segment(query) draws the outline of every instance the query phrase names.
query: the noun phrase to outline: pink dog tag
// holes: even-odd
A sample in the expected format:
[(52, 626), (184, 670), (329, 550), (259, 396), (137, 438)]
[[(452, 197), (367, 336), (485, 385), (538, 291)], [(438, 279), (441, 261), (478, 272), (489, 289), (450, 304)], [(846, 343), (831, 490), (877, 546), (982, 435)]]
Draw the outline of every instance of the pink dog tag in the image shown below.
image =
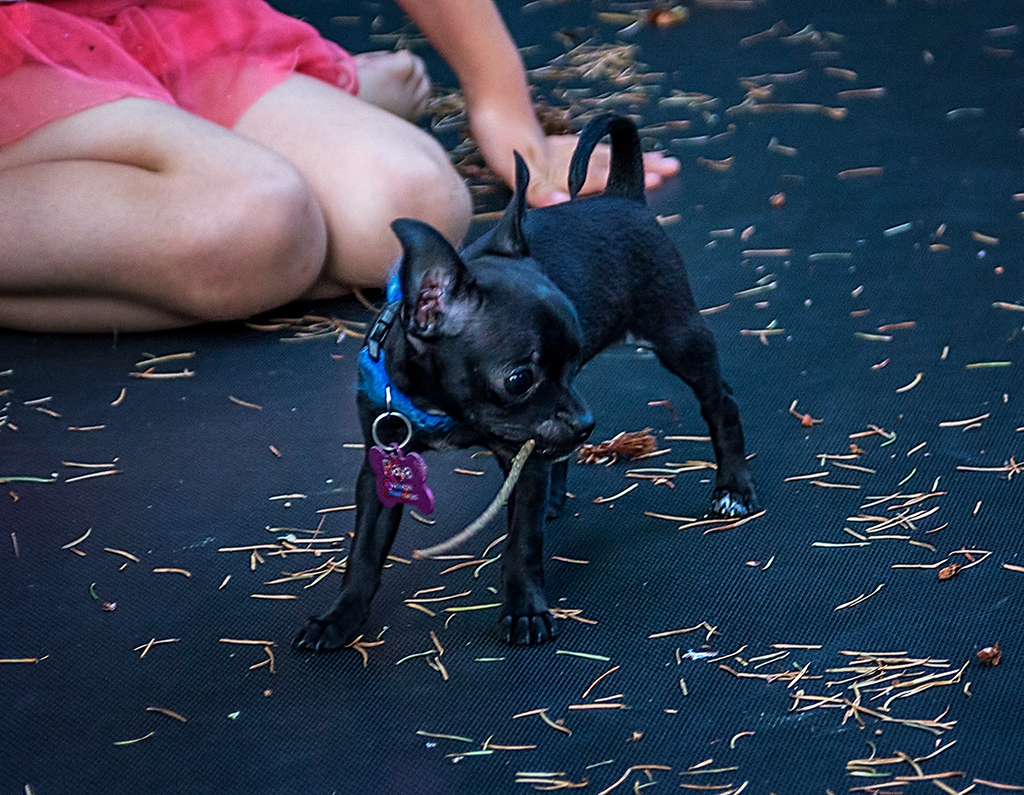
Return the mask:
[(382, 505), (389, 508), (399, 504), (403, 504), (415, 507), (423, 514), (430, 514), (434, 508), (434, 496), (426, 484), (427, 467), (423, 457), (416, 453), (403, 454), (397, 445), (386, 447), (375, 445), (369, 449), (369, 461), (376, 475), (376, 487), (377, 495)]

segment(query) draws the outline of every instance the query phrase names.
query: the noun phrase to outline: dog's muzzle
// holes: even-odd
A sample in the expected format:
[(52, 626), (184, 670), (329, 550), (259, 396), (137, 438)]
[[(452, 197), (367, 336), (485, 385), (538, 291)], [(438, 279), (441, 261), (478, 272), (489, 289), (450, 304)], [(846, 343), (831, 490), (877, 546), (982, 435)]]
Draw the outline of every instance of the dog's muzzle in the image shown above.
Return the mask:
[(590, 413), (578, 415), (560, 415), (554, 419), (547, 420), (538, 426), (536, 435), (537, 445), (537, 452), (544, 456), (558, 459), (570, 455), (577, 447), (588, 439), (594, 428), (595, 424), (594, 419)]

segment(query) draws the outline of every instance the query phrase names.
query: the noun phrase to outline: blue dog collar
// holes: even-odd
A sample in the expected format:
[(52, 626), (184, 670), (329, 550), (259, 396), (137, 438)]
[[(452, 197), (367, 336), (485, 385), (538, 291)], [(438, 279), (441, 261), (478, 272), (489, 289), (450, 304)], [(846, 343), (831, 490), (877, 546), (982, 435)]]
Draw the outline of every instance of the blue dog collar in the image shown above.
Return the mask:
[(386, 288), (386, 300), (388, 304), (402, 299), (402, 293), (400, 277), (399, 261), (396, 261), (389, 276)]
[(380, 351), (378, 360), (374, 361), (369, 354), (368, 348), (364, 347), (359, 354), (359, 388), (374, 405), (387, 406), (387, 391), (390, 391), (390, 410), (403, 414), (411, 422), (414, 431), (435, 432), (448, 432), (456, 425), (456, 421), (448, 414), (431, 414), (415, 406), (409, 398), (392, 384), (384, 364), (384, 352)]
[[(360, 351), (358, 359), (359, 369), (359, 388), (372, 403), (400, 413), (410, 421), (413, 430), (432, 433), (450, 431), (457, 422), (447, 414), (434, 414), (426, 412), (414, 405), (411, 399), (393, 385), (385, 367), (384, 353), (379, 346), (395, 321), (402, 296), (399, 272), (395, 266), (388, 281), (386, 296), (387, 304), (375, 321), (368, 336), (367, 343)], [(390, 392), (390, 407), (387, 403)]]

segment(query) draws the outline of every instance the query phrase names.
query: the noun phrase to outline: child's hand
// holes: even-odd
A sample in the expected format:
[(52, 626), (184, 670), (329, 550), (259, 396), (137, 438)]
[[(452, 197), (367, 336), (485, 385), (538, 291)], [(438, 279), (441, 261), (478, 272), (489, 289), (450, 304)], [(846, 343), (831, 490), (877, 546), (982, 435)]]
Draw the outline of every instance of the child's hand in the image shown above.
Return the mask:
[[(570, 160), (577, 144), (577, 135), (561, 135), (546, 137), (546, 168), (527, 162), (531, 169), (531, 175), (542, 170), (548, 176), (543, 180), (532, 181), (528, 195), (528, 202), (534, 206), (545, 206), (567, 200), (567, 180)], [(644, 153), (645, 185), (648, 190), (660, 186), (664, 178), (677, 174), (680, 169), (680, 161), (661, 152)], [(606, 184), (609, 173), (611, 150), (608, 144), (600, 144), (594, 151), (591, 157), (586, 181), (581, 191), (582, 194), (602, 192)]]
[[(532, 206), (546, 206), (568, 200), (568, 177), (569, 165), (578, 140), (576, 135), (545, 136), (532, 116), (517, 123), (501, 112), (488, 113), (487, 109), (477, 108), (470, 115), (472, 131), (482, 154), (488, 165), (510, 185), (514, 187), (514, 173), (513, 150), (519, 151), (530, 169), (530, 182), (527, 199)], [(677, 159), (658, 152), (644, 154), (645, 182), (648, 189), (658, 187), (664, 178), (677, 174), (681, 166)], [(611, 151), (609, 145), (600, 145), (594, 151), (582, 193), (594, 193), (603, 190), (608, 178)]]

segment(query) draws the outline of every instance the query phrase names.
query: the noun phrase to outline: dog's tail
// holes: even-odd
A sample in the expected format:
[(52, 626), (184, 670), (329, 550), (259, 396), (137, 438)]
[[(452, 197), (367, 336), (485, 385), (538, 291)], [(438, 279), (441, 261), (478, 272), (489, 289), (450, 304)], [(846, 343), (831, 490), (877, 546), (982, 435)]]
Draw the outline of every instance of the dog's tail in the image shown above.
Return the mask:
[(591, 154), (604, 135), (611, 134), (611, 160), (609, 178), (604, 192), (604, 196), (626, 198), (645, 203), (644, 171), (640, 138), (635, 124), (628, 118), (612, 113), (607, 113), (596, 117), (589, 122), (580, 135), (578, 143), (570, 164), (569, 175), (569, 191), (572, 198), (576, 197), (585, 182)]

